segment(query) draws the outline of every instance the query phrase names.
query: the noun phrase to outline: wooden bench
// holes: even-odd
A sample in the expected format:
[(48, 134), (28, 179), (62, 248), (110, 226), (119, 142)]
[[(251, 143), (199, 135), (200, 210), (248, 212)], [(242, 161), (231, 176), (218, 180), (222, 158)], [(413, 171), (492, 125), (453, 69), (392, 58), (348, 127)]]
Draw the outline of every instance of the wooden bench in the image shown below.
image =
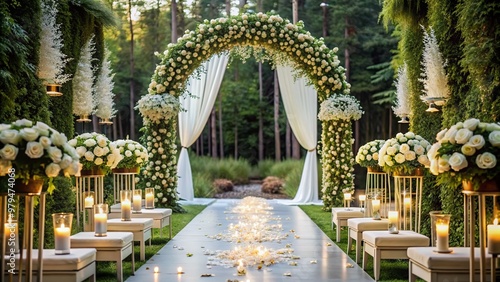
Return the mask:
[(153, 219), (149, 218), (133, 218), (129, 221), (123, 221), (120, 219), (109, 219), (107, 222), (107, 228), (109, 232), (114, 232), (118, 231), (127, 232), (133, 232), (134, 241), (139, 242), (140, 246), (140, 260), (143, 261), (145, 260), (145, 243), (149, 238), (149, 243), (151, 246), (151, 231), (153, 224)]

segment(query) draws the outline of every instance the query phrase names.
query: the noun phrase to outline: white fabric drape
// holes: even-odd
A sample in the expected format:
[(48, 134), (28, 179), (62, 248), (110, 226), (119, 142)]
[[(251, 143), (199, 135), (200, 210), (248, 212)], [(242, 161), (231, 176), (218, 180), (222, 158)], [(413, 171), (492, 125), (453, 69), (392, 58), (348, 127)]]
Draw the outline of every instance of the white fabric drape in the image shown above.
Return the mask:
[(213, 55), (214, 56), (203, 64), (204, 70), (200, 75), (199, 79), (192, 75), (187, 83), (187, 90), (193, 97), (180, 98), (181, 107), (186, 110), (179, 113), (179, 130), (180, 140), (182, 147), (178, 161), (177, 172), (179, 177), (177, 190), (180, 198), (191, 201), (194, 199), (194, 193), (191, 168), (187, 148), (194, 143), (201, 133), (207, 121), (216, 99), (220, 86), (228, 61), (228, 54)]
[(301, 146), (308, 150), (305, 161), (299, 188), (292, 202), (295, 203), (309, 203), (318, 201), (318, 187), (317, 156), (316, 148), (317, 140), (317, 95), (316, 91), (312, 85), (307, 85), (307, 80), (303, 77), (294, 78), (293, 73), (293, 69), (289, 66), (278, 66), (277, 68), (280, 88), (285, 109), (292, 130)]

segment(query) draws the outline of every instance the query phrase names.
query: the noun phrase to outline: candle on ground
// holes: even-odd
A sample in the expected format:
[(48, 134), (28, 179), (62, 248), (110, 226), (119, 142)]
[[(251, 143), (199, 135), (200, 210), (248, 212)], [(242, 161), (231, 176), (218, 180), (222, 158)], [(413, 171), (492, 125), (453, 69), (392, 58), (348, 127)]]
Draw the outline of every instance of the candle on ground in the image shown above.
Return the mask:
[(178, 267), (177, 270), (177, 274), (183, 274), (184, 273), (182, 267)]
[(487, 228), (487, 243), (488, 253), (493, 254), (500, 254), (500, 225), (498, 225), (498, 220), (499, 219), (495, 218), (493, 225), (488, 225)]

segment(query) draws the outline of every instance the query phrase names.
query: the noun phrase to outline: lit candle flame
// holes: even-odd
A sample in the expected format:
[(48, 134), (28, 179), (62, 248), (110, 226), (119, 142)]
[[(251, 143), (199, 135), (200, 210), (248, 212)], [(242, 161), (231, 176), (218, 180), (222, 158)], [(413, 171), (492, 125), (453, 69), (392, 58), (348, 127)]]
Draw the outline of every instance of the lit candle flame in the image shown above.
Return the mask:
[(158, 273), (159, 271), (159, 267), (157, 266), (155, 266), (153, 271), (155, 272), (153, 273)]
[(183, 272), (182, 269), (182, 267), (178, 267), (177, 269), (177, 273), (180, 274), (184, 273)]

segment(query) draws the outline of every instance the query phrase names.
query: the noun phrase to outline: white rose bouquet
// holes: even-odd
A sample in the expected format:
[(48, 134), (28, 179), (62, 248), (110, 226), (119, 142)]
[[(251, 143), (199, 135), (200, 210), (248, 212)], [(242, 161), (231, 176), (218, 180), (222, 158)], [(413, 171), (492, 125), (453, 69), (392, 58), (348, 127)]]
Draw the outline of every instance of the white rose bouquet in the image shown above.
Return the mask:
[(364, 112), (362, 110), (359, 102), (354, 96), (338, 94), (334, 94), (320, 104), (320, 111), (318, 115), (319, 120), (323, 121), (330, 120), (359, 120)]
[(125, 139), (127, 140), (117, 140), (113, 142), (118, 150), (121, 156), (121, 160), (116, 167), (118, 169), (127, 169), (138, 168), (142, 166), (148, 159), (149, 155), (147, 150), (144, 146), (137, 142), (133, 140)]
[(496, 123), (484, 123), (477, 119), (471, 118), (450, 127), (439, 132), (436, 137), (437, 142), (433, 144), (428, 153), (430, 161), (430, 172), (437, 176), (438, 183), (453, 183), (458, 185), (463, 181), (473, 182), (474, 188), (478, 188), (480, 184), (497, 176), (500, 171), (500, 167), (497, 167), (497, 161), (500, 157), (500, 124)]
[(111, 169), (115, 168), (121, 159), (119, 151), (116, 147), (105, 135), (94, 132), (90, 133), (84, 133), (67, 142), (75, 148), (80, 158), (80, 162), (83, 170), (101, 169), (104, 174), (109, 173)]
[(356, 156), (355, 161), (360, 165), (364, 167), (378, 167), (379, 153), (380, 149), (382, 148), (385, 143), (385, 140), (373, 140), (360, 147)]
[(391, 172), (399, 174), (411, 174), (416, 168), (420, 168), (424, 166), (428, 166), (430, 162), (427, 156), (427, 153), (431, 146), (429, 142), (419, 135), (417, 135), (412, 132), (405, 133), (398, 133), (395, 138), (387, 139), (379, 152), (379, 157), (378, 164), (382, 167), (385, 172)]
[(181, 108), (180, 105), (179, 98), (169, 94), (165, 94), (161, 95), (144, 95), (137, 103), (135, 109), (139, 109), (140, 112), (144, 119), (146, 123), (159, 123), (163, 120), (167, 120), (173, 117), (176, 117), (179, 112)]
[[(35, 125), (31, 120), (22, 119), (9, 124), (0, 124), (0, 178), (8, 176), (23, 180), (24, 183), (31, 179), (35, 179), (48, 180), (48, 191), (50, 192), (55, 188), (52, 182), (53, 178), (60, 175), (68, 176), (75, 175), (79, 170), (79, 156), (74, 148), (68, 144), (66, 135), (53, 129), (43, 122), (37, 122)], [(7, 181), (1, 181), (0, 186), (0, 191), (3, 191), (7, 186), (3, 187), (2, 184), (8, 184)]]

